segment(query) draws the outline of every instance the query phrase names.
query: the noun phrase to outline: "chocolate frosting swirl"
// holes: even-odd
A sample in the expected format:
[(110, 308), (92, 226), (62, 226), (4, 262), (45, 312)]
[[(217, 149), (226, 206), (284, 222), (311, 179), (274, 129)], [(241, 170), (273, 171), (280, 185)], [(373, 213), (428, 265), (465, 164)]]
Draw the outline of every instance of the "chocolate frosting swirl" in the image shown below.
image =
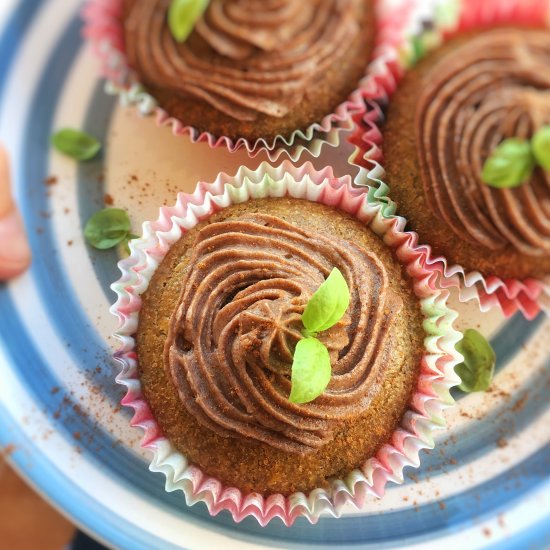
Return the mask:
[[(391, 327), (403, 305), (401, 298), (389, 288), (388, 275), (380, 259), (353, 243), (302, 230), (276, 217), (260, 214), (250, 214), (206, 226), (198, 234), (182, 284), (182, 293), (172, 318), (164, 352), (164, 364), (184, 406), (197, 421), (221, 436), (246, 438), (262, 442), (287, 452), (304, 454), (327, 443), (343, 420), (361, 413), (367, 406), (396, 344)], [(338, 267), (348, 282), (351, 300), (347, 313), (337, 325), (319, 335), (331, 354), (332, 378), (325, 392), (312, 402), (301, 405), (288, 402), (293, 349), (301, 336), (301, 316), (310, 297), (334, 267)]]
[(528, 182), (519, 188), (498, 190), (483, 183), (481, 177), (484, 162), (500, 142), (509, 137), (530, 138), (541, 126), (550, 124), (550, 33), (536, 30), (498, 29), (473, 38), (443, 57), (433, 68), (427, 79), (428, 83), (420, 96), (416, 113), (417, 145), (425, 194), (432, 211), (462, 238), (492, 250), (500, 250), (510, 245), (523, 254), (536, 257), (550, 255), (550, 173), (537, 168)]
[(179, 44), (173, 39), (166, 21), (166, 14), (171, 0), (133, 0), (126, 22), (127, 42), (126, 48), (130, 64), (144, 76), (145, 80), (175, 92), (207, 102), (218, 110), (237, 120), (246, 121), (255, 120), (260, 113), (275, 117), (283, 117), (299, 104), (309, 87), (322, 78), (326, 70), (346, 55), (359, 31), (355, 7), (360, 0), (212, 0), (207, 10), (185, 43)]

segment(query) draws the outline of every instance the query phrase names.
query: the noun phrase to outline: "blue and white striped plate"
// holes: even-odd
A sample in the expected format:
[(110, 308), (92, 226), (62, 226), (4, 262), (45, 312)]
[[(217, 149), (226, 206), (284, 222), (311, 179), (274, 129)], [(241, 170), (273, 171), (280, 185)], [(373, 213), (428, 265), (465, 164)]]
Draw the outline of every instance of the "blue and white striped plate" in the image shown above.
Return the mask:
[[(422, 468), (411, 473), (404, 485), (390, 487), (383, 501), (370, 500), (363, 511), (348, 510), (342, 519), (323, 518), (315, 527), (300, 520), (291, 529), (275, 522), (262, 529), (252, 518), (236, 525), (226, 513), (212, 519), (202, 505), (187, 508), (181, 493), (165, 493), (162, 475), (150, 473), (136, 432), (128, 427), (129, 412), (118, 407), (122, 389), (114, 385), (109, 335), (115, 327), (107, 309), (113, 298), (108, 284), (118, 276), (115, 253), (91, 251), (82, 240), (82, 226), (90, 214), (101, 207), (106, 192), (114, 198), (116, 205), (130, 209), (136, 230), (141, 220), (156, 218), (159, 204), (173, 202), (177, 191), (191, 191), (198, 179), (213, 180), (218, 171), (234, 172), (241, 162), (255, 167), (261, 160), (189, 143), (115, 105), (96, 78), (97, 64), (80, 38), (79, 3), (66, 0), (0, 0), (0, 136), (12, 153), (16, 195), (27, 223), (34, 256), (32, 270), (9, 286), (0, 286), (0, 445), (11, 450), (10, 459), (32, 484), (79, 525), (109, 545), (128, 549), (301, 547), (377, 548), (538, 548), (550, 545), (550, 410), (548, 399), (550, 380), (550, 320), (540, 317), (530, 324), (518, 316), (506, 321), (497, 313), (481, 315), (474, 304), (457, 306), (462, 315), (458, 328), (474, 326), (490, 337), (500, 361), (492, 392), (465, 396), (457, 394), (459, 405), (448, 413), (450, 431), (439, 436), (436, 451), (424, 454)], [(103, 158), (79, 165), (50, 151), (48, 139), (55, 129), (65, 126), (83, 128), (105, 143)], [(315, 165), (333, 164), (339, 176), (348, 170), (346, 150), (329, 150)], [(52, 186), (44, 183), (51, 175), (58, 179)]]

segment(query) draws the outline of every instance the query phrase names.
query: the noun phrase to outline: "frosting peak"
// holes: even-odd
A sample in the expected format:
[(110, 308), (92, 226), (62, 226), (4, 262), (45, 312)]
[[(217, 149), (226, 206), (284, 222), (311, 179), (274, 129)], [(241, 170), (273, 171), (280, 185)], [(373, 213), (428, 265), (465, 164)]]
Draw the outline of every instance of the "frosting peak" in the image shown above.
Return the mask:
[[(276, 217), (254, 214), (208, 225), (199, 232), (182, 284), (180, 300), (172, 318), (165, 346), (164, 365), (179, 394), (182, 404), (197, 421), (222, 436), (244, 438), (263, 442), (287, 452), (307, 453), (328, 442), (341, 421), (361, 413), (367, 406), (384, 364), (395, 345), (394, 337), (389, 329), (402, 307), (402, 300), (390, 290), (386, 270), (378, 259), (353, 243), (302, 230)], [(348, 282), (351, 297), (350, 306), (344, 318), (332, 328), (318, 335), (331, 354), (332, 378), (325, 392), (311, 403), (295, 404), (288, 400), (290, 389), (290, 368), (295, 345), (302, 337), (301, 317), (308, 300), (334, 267), (338, 267)]]
[(528, 183), (514, 189), (498, 189), (487, 186), (481, 179), (484, 162), (504, 139), (514, 137), (529, 139), (541, 127), (550, 123), (550, 33), (531, 29), (499, 29), (481, 34), (469, 40), (441, 59), (429, 73), (426, 86), (419, 98), (416, 116), (416, 138), (422, 179), (427, 200), (433, 212), (461, 238), (492, 250), (499, 250), (509, 246), (528, 256), (538, 257), (550, 255), (550, 175), (537, 167)]

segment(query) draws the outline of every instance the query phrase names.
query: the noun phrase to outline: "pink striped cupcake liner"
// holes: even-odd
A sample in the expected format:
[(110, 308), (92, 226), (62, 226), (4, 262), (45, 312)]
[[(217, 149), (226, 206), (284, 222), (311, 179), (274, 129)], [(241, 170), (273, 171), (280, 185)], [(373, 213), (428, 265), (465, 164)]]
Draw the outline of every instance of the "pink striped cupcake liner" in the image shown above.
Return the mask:
[(158, 126), (169, 127), (176, 136), (186, 135), (195, 143), (206, 143), (211, 147), (226, 147), (231, 153), (244, 147), (252, 158), (264, 150), (272, 161), (284, 154), (295, 161), (307, 150), (314, 158), (319, 156), (324, 145), (335, 147), (340, 144), (340, 134), (354, 129), (353, 116), (364, 111), (364, 98), (376, 93), (381, 72), (387, 68), (386, 58), (396, 40), (403, 35), (412, 11), (413, 0), (406, 0), (407, 4), (402, 10), (388, 10), (384, 0), (375, 0), (377, 15), (378, 27), (373, 58), (357, 88), (346, 101), (337, 106), (334, 112), (327, 115), (319, 122), (312, 124), (305, 130), (297, 130), (288, 136), (279, 135), (271, 140), (259, 139), (253, 142), (244, 138), (232, 139), (226, 136), (215, 136), (208, 132), (201, 132), (177, 119), (159, 107), (153, 97), (147, 93), (138, 81), (128, 65), (125, 54), (122, 21), (123, 0), (88, 0), (82, 12), (85, 23), (83, 34), (90, 42), (101, 63), (102, 74), (107, 79), (106, 92), (118, 96), (123, 105), (134, 106), (141, 115), (153, 115)]
[[(391, 199), (391, 187), (385, 183), (382, 130), (384, 122), (383, 107), (389, 102), (403, 74), (424, 53), (436, 47), (448, 38), (475, 28), (507, 24), (532, 26), (550, 25), (550, 2), (545, 0), (454, 0), (444, 4), (440, 11), (431, 10), (427, 17), (426, 10), (413, 10), (410, 36), (405, 41), (396, 41), (392, 52), (387, 52), (387, 58), (392, 60), (386, 69), (380, 71), (377, 94), (367, 98), (365, 112), (355, 117), (357, 127), (348, 139), (356, 148), (349, 162), (361, 168), (354, 184), (367, 188), (372, 201), (378, 200), (382, 205), (384, 215), (396, 220), (399, 230), (404, 231), (406, 220), (398, 215), (395, 203)], [(423, 254), (423, 265), (441, 275), (439, 285), (445, 288), (457, 288), (460, 301), (477, 300), (482, 312), (498, 307), (507, 318), (520, 310), (527, 319), (534, 319), (541, 310), (550, 311), (550, 277), (545, 280), (528, 279), (522, 280), (485, 276), (476, 271), (466, 271), (461, 265), (453, 265), (442, 256), (436, 255), (428, 244), (419, 242), (416, 233), (410, 231), (412, 247)]]
[[(251, 515), (263, 526), (278, 517), (289, 527), (301, 515), (314, 524), (322, 513), (339, 517), (346, 503), (361, 508), (370, 496), (383, 497), (387, 482), (402, 483), (405, 466), (419, 467), (421, 449), (434, 448), (434, 433), (446, 427), (442, 412), (455, 402), (448, 391), (460, 382), (453, 368), (462, 359), (454, 347), (462, 336), (452, 327), (457, 314), (446, 306), (449, 290), (438, 288), (434, 272), (423, 267), (422, 255), (412, 244), (413, 237), (399, 230), (399, 220), (383, 215), (380, 203), (371, 203), (368, 194), (351, 186), (351, 177), (336, 178), (330, 167), (317, 172), (309, 162), (297, 168), (286, 161), (275, 167), (263, 162), (255, 171), (242, 167), (234, 177), (221, 173), (213, 183), (200, 182), (193, 194), (179, 193), (174, 207), (162, 207), (157, 221), (144, 223), (142, 237), (130, 243), (131, 255), (119, 262), (121, 278), (111, 286), (118, 298), (110, 310), (118, 319), (118, 328), (115, 334), (121, 345), (115, 356), (122, 369), (116, 380), (128, 390), (121, 403), (134, 409), (131, 425), (143, 429), (142, 446), (152, 452), (150, 471), (165, 473), (167, 491), (182, 490), (188, 506), (203, 501), (212, 515), (227, 510), (237, 523)], [(391, 439), (361, 466), (342, 478), (330, 480), (328, 488), (317, 488), (306, 494), (297, 492), (288, 496), (275, 494), (265, 497), (257, 493), (247, 494), (212, 477), (190, 462), (163, 435), (145, 399), (139, 379), (134, 337), (138, 324), (142, 293), (146, 290), (151, 277), (172, 245), (187, 231), (216, 212), (230, 205), (254, 199), (286, 196), (322, 203), (349, 213), (374, 231), (390, 247), (409, 275), (425, 318), (425, 351), (421, 361), (419, 378), (408, 408)]]

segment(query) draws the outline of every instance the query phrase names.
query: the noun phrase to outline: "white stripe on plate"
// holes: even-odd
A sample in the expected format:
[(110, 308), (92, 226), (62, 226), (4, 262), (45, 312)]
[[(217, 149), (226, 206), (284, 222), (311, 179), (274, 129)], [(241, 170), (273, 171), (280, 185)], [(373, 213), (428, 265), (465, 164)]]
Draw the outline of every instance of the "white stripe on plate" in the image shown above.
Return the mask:
[(0, 36), (2, 35), (3, 31), (8, 19), (17, 3), (16, 0), (3, 0), (0, 4)]

